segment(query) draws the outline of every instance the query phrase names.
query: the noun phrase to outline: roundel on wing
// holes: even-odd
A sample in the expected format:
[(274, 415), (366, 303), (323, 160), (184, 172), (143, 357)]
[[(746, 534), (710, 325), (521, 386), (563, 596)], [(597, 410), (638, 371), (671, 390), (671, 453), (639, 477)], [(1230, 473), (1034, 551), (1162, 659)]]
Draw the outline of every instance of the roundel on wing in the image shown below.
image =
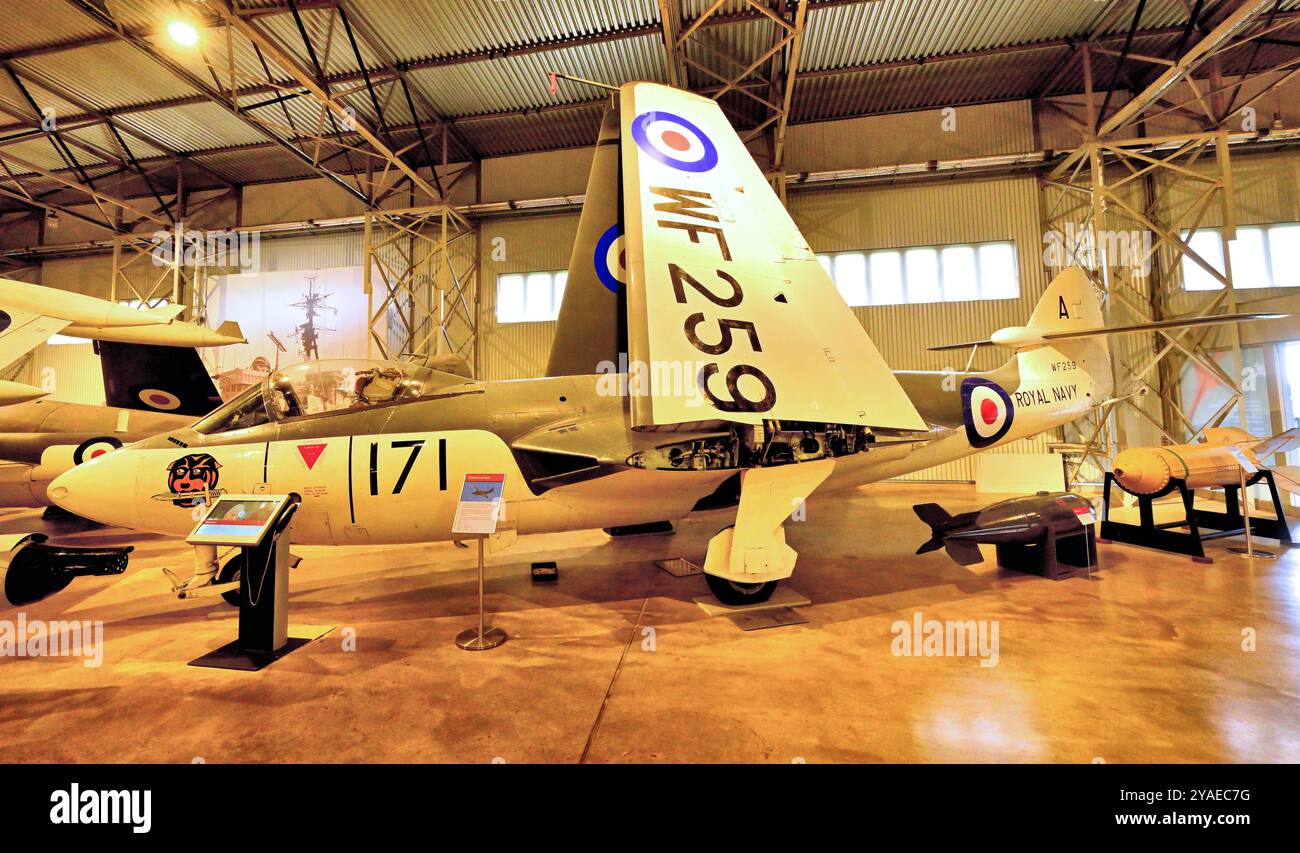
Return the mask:
[(73, 453), (73, 461), (76, 466), (105, 454), (122, 446), (122, 442), (117, 438), (109, 436), (88, 439), (76, 447)]
[(2, 310), (0, 310), (0, 333), (2, 333), (9, 328), (12, 323), (12, 320), (11, 316)]
[(981, 448), (994, 444), (1008, 433), (1014, 420), (1014, 406), (1008, 393), (993, 381), (972, 377), (963, 380), (961, 387), (963, 415), (968, 441), (972, 447)]
[(606, 230), (597, 241), (593, 259), (597, 275), (602, 284), (613, 293), (617, 294), (626, 281), (626, 273), (625, 242), (620, 226), (616, 224)]
[(666, 111), (647, 111), (636, 116), (631, 125), (633, 139), (641, 150), (660, 163), (682, 171), (691, 172), (706, 172), (718, 164), (718, 150), (710, 138), (697, 126), (681, 116)]
[(182, 401), (177, 395), (162, 389), (147, 387), (137, 387), (131, 392), (139, 401), (149, 408), (161, 411), (172, 411), (177, 409), (182, 405)]

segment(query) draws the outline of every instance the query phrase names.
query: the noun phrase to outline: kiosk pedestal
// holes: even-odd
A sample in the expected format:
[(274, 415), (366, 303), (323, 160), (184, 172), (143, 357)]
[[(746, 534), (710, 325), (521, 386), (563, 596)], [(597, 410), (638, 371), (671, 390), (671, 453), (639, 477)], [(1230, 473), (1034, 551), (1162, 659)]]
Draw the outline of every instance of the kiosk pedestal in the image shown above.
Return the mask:
[[(190, 662), (194, 666), (250, 671), (259, 670), (310, 641), (288, 636), (287, 607), (291, 522), (299, 504), (297, 496), (223, 496), (186, 541), (196, 545), (237, 545), (240, 550), (234, 558), (240, 574), (238, 637), (233, 641)], [(245, 518), (231, 518), (242, 513)]]

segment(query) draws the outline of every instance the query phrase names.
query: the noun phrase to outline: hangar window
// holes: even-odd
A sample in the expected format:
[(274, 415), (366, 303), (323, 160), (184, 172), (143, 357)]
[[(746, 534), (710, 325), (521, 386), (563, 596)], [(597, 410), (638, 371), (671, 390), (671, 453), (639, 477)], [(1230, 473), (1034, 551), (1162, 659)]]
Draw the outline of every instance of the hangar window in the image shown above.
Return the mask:
[(567, 271), (548, 271), (517, 274), (504, 274), (497, 277), (496, 319), (498, 323), (550, 321), (557, 319), (567, 280)]
[[(1239, 289), (1275, 287), (1300, 287), (1300, 223), (1279, 223), (1269, 225), (1237, 227), (1237, 238), (1229, 242), (1234, 286)], [(1204, 228), (1193, 233), (1185, 231), (1181, 234), (1192, 250), (1222, 274), (1224, 263), (1220, 228)], [(1223, 288), (1218, 279), (1191, 258), (1184, 256), (1181, 262), (1185, 289), (1191, 291), (1212, 291)]]
[(1020, 291), (1014, 244), (1010, 241), (879, 250), (868, 252), (843, 252), (818, 255), (819, 261), (831, 276), (840, 292), (850, 306), (913, 304), (1018, 298)]

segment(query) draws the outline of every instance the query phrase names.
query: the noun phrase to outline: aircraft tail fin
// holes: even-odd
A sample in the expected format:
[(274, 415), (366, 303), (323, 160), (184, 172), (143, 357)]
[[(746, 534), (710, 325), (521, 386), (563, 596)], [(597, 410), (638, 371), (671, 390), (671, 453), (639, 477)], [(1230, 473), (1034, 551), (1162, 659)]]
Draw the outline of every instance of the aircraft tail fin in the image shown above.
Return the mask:
[(621, 218), (619, 164), (619, 120), (617, 109), (608, 109), (604, 115), (595, 151), (576, 238), (569, 264), (565, 288), (546, 371), (547, 376), (584, 375), (596, 373), (602, 360), (617, 364), (619, 352), (626, 351), (623, 290), (626, 279)]
[(1046, 334), (1102, 329), (1104, 325), (1101, 305), (1091, 280), (1081, 268), (1069, 267), (1057, 274), (1037, 302), (1026, 325), (1030, 329)]
[(162, 412), (201, 417), (221, 403), (220, 395), (206, 366), (194, 348), (96, 341), (101, 363), (107, 405), (126, 409)]
[(1300, 445), (1300, 427), (1295, 427), (1273, 437), (1261, 440), (1251, 448), (1258, 457), (1262, 458), (1281, 453), (1288, 453)]
[(217, 334), (223, 337), (233, 338), (243, 340), (246, 344), (247, 340), (238, 322), (231, 320), (225, 320), (215, 330)]
[(919, 555), (944, 548), (945, 540), (944, 530), (954, 518), (937, 503), (926, 503), (912, 506), (919, 519), (931, 528), (931, 538), (920, 546), (915, 553)]
[(983, 562), (983, 557), (976, 543), (966, 539), (952, 539), (945, 542), (945, 547), (949, 557), (959, 564), (965, 566), (973, 565)]

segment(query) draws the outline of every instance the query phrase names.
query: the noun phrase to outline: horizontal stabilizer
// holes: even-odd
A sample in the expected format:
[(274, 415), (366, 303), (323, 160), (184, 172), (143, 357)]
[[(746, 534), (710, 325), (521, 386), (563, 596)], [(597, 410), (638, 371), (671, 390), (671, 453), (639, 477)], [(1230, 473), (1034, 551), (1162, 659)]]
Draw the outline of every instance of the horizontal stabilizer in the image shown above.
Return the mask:
[(961, 350), (980, 346), (995, 345), (1019, 348), (1042, 345), (1056, 341), (1165, 330), (1231, 323), (1285, 318), (1289, 314), (1282, 313), (1242, 313), (1232, 314), (1177, 318), (1120, 326), (1114, 326), (1063, 332), (1040, 332), (1027, 327), (1012, 327), (1000, 330), (988, 339), (929, 347), (929, 351)]

